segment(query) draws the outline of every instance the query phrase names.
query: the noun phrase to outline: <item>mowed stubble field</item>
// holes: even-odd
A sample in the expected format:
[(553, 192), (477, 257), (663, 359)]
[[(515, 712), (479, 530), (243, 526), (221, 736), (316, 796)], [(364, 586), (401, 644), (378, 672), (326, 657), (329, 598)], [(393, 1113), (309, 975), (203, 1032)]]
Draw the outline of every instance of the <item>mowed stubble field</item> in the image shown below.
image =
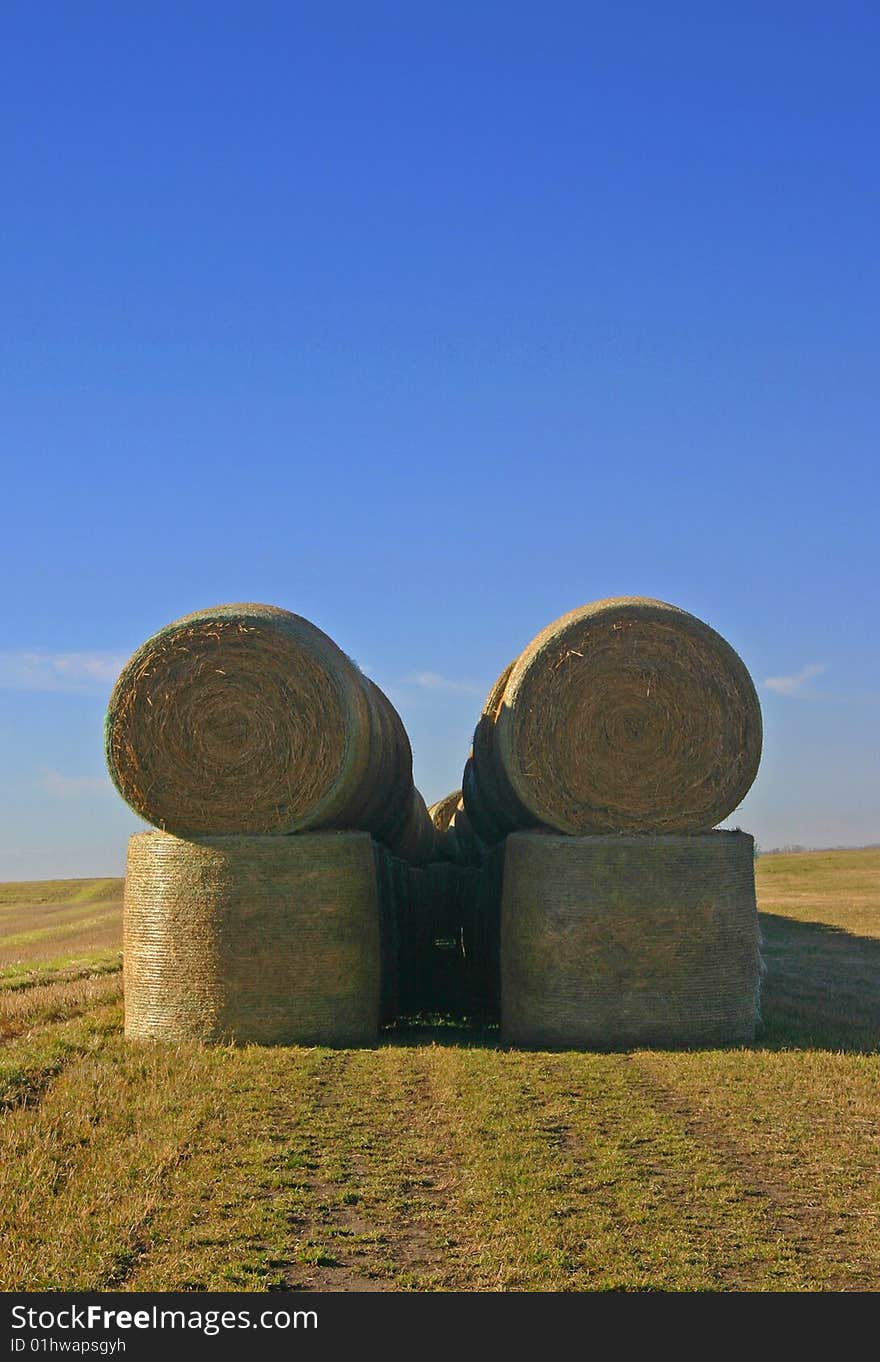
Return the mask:
[(763, 856), (757, 870), (767, 966), (761, 1031), (755, 1047), (701, 1052), (527, 1053), (499, 1049), (496, 1032), (425, 1026), (392, 1031), (375, 1050), (125, 1045), (121, 1032), (121, 880), (0, 885), (0, 1287), (4, 1290), (877, 1290), (880, 1274), (880, 850)]

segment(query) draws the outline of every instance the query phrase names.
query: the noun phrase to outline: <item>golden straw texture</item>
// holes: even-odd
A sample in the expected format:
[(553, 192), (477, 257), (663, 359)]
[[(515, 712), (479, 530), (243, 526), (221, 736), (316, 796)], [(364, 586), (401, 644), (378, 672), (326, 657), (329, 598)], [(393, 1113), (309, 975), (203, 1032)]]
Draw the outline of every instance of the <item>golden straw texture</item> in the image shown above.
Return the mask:
[(428, 808), (428, 813), (438, 833), (445, 833), (458, 807), (461, 796), (461, 790), (456, 790)]
[(345, 1045), (376, 1043), (380, 1003), (380, 923), (372, 839), (365, 833), (318, 833), (289, 837), (230, 837), (184, 840), (159, 831), (130, 838), (124, 897), (124, 945), (125, 1035), (131, 1039)]
[(398, 843), (413, 842), (412, 754), (404, 726), (389, 700), (321, 630), (303, 618), (276, 607), (257, 604), (230, 604), (195, 612), (167, 626), (143, 644), (124, 667), (113, 690), (105, 722), (105, 748), (110, 775), (125, 800), (146, 822), (182, 836), (263, 835), (329, 828), (367, 830), (398, 851)]
[(761, 977), (760, 940), (754, 887), (753, 838), (742, 832), (716, 832), (700, 835), (566, 837), (537, 831), (510, 835), (505, 846), (501, 916), (501, 1018), (503, 1042), (511, 1045), (607, 1049), (641, 1046), (708, 1046), (746, 1043), (754, 1038)]
[[(475, 742), (474, 774), (489, 794), (484, 769), (501, 772), (530, 823), (572, 834), (605, 833), (700, 832), (716, 826), (741, 802), (757, 774), (762, 742), (761, 712), (754, 686), (742, 660), (716, 631), (686, 612), (660, 601), (625, 597), (596, 602), (563, 616), (540, 633), (513, 665), (491, 728), (491, 761), (485, 762)], [(490, 808), (503, 828), (518, 816), (520, 828), (526, 824), (503, 794)], [(487, 840), (469, 804), (467, 783), (464, 796), (476, 830)]]

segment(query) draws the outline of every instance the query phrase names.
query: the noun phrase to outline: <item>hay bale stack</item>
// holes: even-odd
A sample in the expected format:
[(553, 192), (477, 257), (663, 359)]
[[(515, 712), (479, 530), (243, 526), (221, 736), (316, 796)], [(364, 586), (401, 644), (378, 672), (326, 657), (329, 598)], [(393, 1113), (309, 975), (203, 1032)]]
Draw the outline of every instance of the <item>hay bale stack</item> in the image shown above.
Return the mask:
[(493, 687), (476, 732), (472, 760), (463, 785), (465, 806), (481, 839), (496, 843), (507, 831), (542, 826), (573, 835), (612, 833), (685, 833), (705, 831), (719, 823), (741, 802), (757, 774), (762, 742), (761, 712), (754, 686), (742, 660), (716, 631), (683, 610), (656, 600), (622, 597), (596, 602), (571, 612), (544, 629)]
[(381, 989), (381, 936), (372, 839), (365, 833), (322, 833), (291, 837), (221, 837), (184, 840), (163, 832), (148, 832), (130, 839), (124, 897), (124, 949), (125, 1035), (131, 1039), (343, 1045), (375, 1044), (378, 1033)]
[(460, 799), (449, 826), (447, 837), (447, 845), (450, 858), (459, 865), (478, 868), (482, 864), (486, 851), (486, 845), (477, 835), (473, 828), (462, 799)]
[(430, 823), (413, 793), (411, 748), (402, 724), (390, 701), (322, 631), (303, 618), (273, 606), (232, 603), (192, 613), (162, 629), (142, 645), (123, 668), (112, 693), (105, 724), (105, 751), (111, 776), (122, 797), (145, 821), (179, 836), (272, 835), (331, 828), (367, 830), (394, 849), (407, 846), (420, 856), (432, 838)]
[(537, 832), (513, 834), (506, 842), (501, 911), (501, 1024), (504, 1043), (534, 1047), (624, 1048), (634, 1046), (699, 1046), (740, 1044), (753, 1040), (758, 1011), (761, 966), (754, 880), (754, 840), (742, 831), (695, 835), (569, 837)]
[(461, 790), (455, 790), (428, 808), (428, 813), (438, 834), (444, 834), (448, 829), (461, 798)]
[(436, 853), (438, 859), (452, 862), (459, 865), (478, 867), (482, 864), (487, 845), (477, 835), (466, 810), (461, 790), (456, 790), (439, 801), (428, 810), (437, 834)]

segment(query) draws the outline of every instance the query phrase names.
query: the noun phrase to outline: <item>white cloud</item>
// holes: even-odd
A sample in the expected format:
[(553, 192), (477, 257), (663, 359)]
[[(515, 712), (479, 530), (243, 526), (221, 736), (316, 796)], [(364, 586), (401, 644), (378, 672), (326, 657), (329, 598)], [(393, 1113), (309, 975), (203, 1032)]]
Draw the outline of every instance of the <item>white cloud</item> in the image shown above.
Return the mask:
[(117, 677), (126, 659), (123, 655), (102, 651), (58, 653), (36, 650), (0, 650), (0, 688), (28, 691), (91, 694), (105, 694)]
[(77, 798), (100, 792), (105, 792), (111, 789), (108, 777), (74, 777), (66, 776), (53, 769), (48, 769), (33, 783), (51, 797), (65, 799)]
[(402, 684), (430, 690), (440, 690), (469, 694), (486, 695), (486, 688), (463, 680), (447, 678), (433, 672), (419, 672), (403, 678)]
[(798, 694), (810, 679), (828, 670), (825, 664), (808, 664), (797, 673), (786, 676), (779, 676), (766, 678), (763, 683), (764, 687), (784, 696), (792, 696)]

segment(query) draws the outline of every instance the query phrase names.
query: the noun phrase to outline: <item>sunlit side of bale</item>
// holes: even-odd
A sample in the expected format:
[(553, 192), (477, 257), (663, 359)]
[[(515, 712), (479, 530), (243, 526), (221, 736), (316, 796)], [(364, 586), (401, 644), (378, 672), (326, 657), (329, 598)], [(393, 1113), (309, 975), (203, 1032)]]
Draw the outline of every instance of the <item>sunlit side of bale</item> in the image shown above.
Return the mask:
[(159, 831), (130, 838), (124, 897), (124, 945), (125, 1037), (140, 1040), (349, 1045), (375, 1043), (379, 1024), (382, 955), (376, 870), (372, 842), (366, 833), (320, 833), (289, 837), (226, 837), (185, 840)]
[(607, 1049), (637, 1046), (706, 1046), (742, 1044), (753, 1040), (758, 1013), (761, 967), (754, 878), (753, 839), (745, 833), (716, 832), (700, 835), (571, 837), (534, 832), (512, 834), (505, 843), (500, 937), (502, 1039), (510, 1045)]

